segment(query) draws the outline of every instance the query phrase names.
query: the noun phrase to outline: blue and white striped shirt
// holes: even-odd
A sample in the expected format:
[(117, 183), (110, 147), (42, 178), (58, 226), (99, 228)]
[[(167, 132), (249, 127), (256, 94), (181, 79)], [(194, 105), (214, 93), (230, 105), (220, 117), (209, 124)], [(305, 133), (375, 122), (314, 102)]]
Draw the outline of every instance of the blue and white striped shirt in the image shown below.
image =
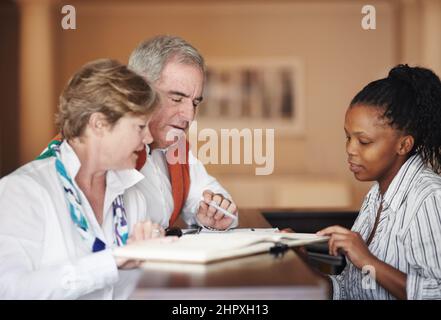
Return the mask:
[[(382, 200), (382, 210), (376, 232), (369, 246), (371, 253), (384, 262), (401, 271), (407, 275), (406, 290), (408, 299), (441, 299), (441, 177), (424, 165), (420, 156), (414, 155), (407, 160), (391, 183)], [(396, 299), (392, 295), (361, 270), (348, 261), (347, 266), (340, 275), (331, 276), (334, 299)], [(367, 195), (351, 231), (360, 233), (363, 239), (367, 240), (374, 226), (376, 217), (381, 201), (381, 196), (378, 183), (375, 183)]]

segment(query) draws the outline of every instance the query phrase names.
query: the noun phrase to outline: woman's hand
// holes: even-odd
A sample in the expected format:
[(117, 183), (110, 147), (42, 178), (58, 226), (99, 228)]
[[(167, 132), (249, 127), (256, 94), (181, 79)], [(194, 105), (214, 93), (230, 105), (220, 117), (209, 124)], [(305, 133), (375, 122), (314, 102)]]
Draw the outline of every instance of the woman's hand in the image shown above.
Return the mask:
[(329, 245), (329, 255), (337, 256), (340, 251), (359, 269), (363, 268), (363, 266), (372, 264), (372, 261), (377, 259), (369, 250), (366, 244), (359, 233), (352, 231), (340, 226), (332, 226), (317, 232), (317, 235), (324, 236), (330, 236)]
[(164, 237), (165, 235), (165, 231), (159, 224), (151, 222), (150, 220), (146, 220), (148, 221), (139, 222), (134, 225), (132, 233), (129, 238), (127, 242), (127, 244), (134, 243), (132, 242), (146, 240), (148, 239)]
[(123, 270), (133, 269), (137, 268), (141, 265), (142, 261), (140, 260), (136, 260), (127, 258), (115, 257), (115, 261), (118, 269)]
[[(305, 246), (295, 246), (297, 247), (293, 247), (293, 249), (299, 256), (305, 260), (307, 260), (308, 253)], [(278, 231), (281, 233), (295, 233), (295, 231), (293, 229), (289, 228), (285, 228)]]
[[(127, 241), (127, 245), (137, 241), (160, 238), (165, 236), (165, 232), (163, 228), (157, 223), (153, 223), (149, 220), (145, 221), (139, 222), (134, 225), (132, 233)], [(142, 261), (141, 260), (137, 260), (125, 258), (119, 258), (115, 258), (118, 269), (132, 269), (137, 268), (141, 265)]]

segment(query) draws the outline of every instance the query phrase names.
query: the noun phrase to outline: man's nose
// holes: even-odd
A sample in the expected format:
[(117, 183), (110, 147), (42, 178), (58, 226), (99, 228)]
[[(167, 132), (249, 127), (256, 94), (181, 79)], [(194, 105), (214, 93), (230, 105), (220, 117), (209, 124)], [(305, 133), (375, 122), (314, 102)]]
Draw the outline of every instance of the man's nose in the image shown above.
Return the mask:
[(184, 120), (189, 122), (189, 123), (193, 121), (195, 113), (195, 108), (192, 101), (188, 101), (190, 102), (186, 103), (181, 107), (180, 114), (183, 119)]

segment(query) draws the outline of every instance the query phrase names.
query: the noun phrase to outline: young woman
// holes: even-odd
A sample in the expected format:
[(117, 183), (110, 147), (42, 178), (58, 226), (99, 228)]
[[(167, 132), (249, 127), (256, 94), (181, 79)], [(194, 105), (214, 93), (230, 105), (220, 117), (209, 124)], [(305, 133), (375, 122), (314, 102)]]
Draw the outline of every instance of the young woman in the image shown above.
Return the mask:
[(359, 181), (376, 181), (366, 197), (351, 231), (339, 226), (331, 226), (317, 233), (331, 236), (329, 243), (330, 254), (337, 255), (339, 251), (345, 254), (349, 264), (339, 276), (331, 276), (334, 299), (441, 299), (441, 179), (439, 175), (441, 168), (441, 80), (429, 69), (399, 65), (390, 71), (388, 77), (370, 83), (355, 96), (347, 110), (345, 119), (346, 145), (349, 167)]

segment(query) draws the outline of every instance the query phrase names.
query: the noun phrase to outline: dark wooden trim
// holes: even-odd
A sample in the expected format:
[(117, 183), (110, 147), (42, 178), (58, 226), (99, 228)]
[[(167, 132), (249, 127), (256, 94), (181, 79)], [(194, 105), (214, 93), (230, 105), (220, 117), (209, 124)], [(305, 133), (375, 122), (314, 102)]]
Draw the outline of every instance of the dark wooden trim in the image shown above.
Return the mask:
[(0, 3), (0, 37), (2, 44), (0, 47), (0, 94), (1, 99), (0, 108), (0, 178), (14, 170), (19, 166), (19, 135), (19, 83), (18, 73), (19, 45), (19, 15), (17, 5), (15, 1), (9, 1)]

